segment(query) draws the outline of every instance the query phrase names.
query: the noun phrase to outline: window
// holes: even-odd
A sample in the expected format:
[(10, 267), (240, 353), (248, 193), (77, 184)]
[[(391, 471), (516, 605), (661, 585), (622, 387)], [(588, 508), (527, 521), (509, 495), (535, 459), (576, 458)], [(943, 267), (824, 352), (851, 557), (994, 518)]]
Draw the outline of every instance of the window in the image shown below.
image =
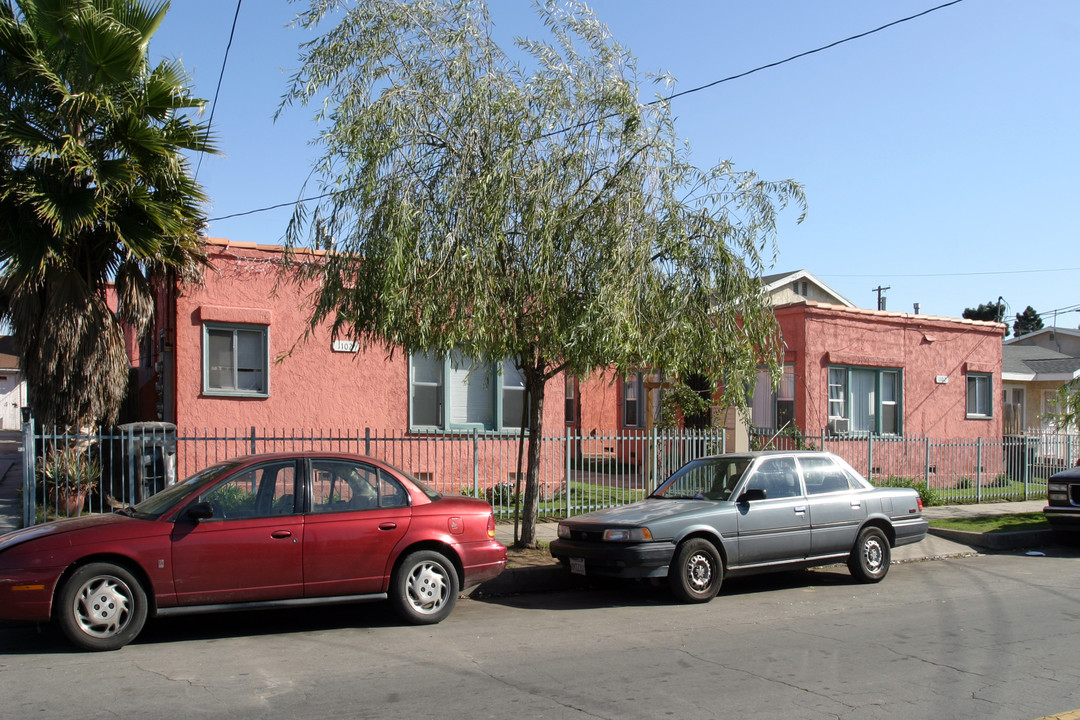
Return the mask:
[(968, 418), (992, 418), (992, 375), (983, 373), (967, 373), (967, 388), (966, 413)]
[(565, 404), (564, 417), (565, 423), (569, 425), (575, 424), (576, 420), (576, 411), (577, 381), (575, 377), (566, 374), (564, 388)]
[(645, 391), (642, 372), (634, 372), (623, 376), (623, 427), (638, 428), (645, 426)]
[(405, 489), (387, 473), (370, 465), (338, 460), (314, 460), (312, 464), (312, 484), (311, 511), (316, 514), (404, 507), (409, 503)]
[(759, 429), (778, 430), (795, 422), (795, 373), (793, 364), (785, 364), (779, 386), (774, 391), (768, 369), (759, 369), (751, 407), (752, 424)]
[(512, 360), (495, 363), (481, 361), (456, 350), (444, 357), (415, 353), (410, 360), (410, 409), (411, 427), (421, 429), (460, 430), (499, 430), (519, 428), (527, 401), (523, 376)]
[(893, 435), (899, 435), (902, 431), (902, 372), (895, 369), (886, 369), (831, 366), (828, 375), (828, 410), (830, 419), (847, 419), (850, 432)]
[(770, 499), (802, 496), (794, 458), (788, 457), (766, 458), (759, 463), (747, 483), (745, 490), (756, 489), (763, 489), (766, 493), (766, 499)]
[(203, 360), (204, 394), (266, 397), (269, 395), (269, 362), (268, 326), (224, 325), (205, 323), (203, 334)]
[(851, 488), (848, 477), (842, 468), (836, 465), (831, 458), (825, 457), (808, 456), (799, 458), (799, 464), (802, 469), (805, 486), (808, 495), (822, 494), (839, 491), (845, 491)]
[(200, 496), (200, 501), (209, 503), (213, 511), (212, 520), (231, 520), (249, 518), (261, 518), (295, 513), (295, 464), (291, 461), (260, 466), (235, 475)]

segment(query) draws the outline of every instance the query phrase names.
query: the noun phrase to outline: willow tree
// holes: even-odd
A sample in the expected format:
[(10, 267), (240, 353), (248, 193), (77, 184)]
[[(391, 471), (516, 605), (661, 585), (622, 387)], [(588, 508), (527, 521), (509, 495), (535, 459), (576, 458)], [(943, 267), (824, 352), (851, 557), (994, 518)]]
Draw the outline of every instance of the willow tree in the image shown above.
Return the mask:
[[(148, 42), (164, 17), (169, 3), (132, 0), (7, 0), (0, 3), (0, 311), (14, 332), (31, 404), (40, 421), (72, 426), (114, 419), (127, 391), (128, 365), (121, 322), (144, 330), (153, 314), (152, 280), (170, 271), (188, 279), (198, 276), (205, 260), (201, 244), (204, 195), (192, 177), (184, 151), (208, 151), (207, 128), (187, 115), (204, 104), (189, 93), (189, 79), (178, 62), (149, 63)], [(118, 297), (115, 315), (106, 300), (111, 284)]]
[(335, 0), (313, 0), (298, 23), (313, 30), (332, 17), (335, 24), (303, 49), (302, 62), (283, 103), (319, 104), (321, 154), (315, 172), (328, 196), (313, 211), (298, 210), (288, 231), (289, 241), (326, 249), (325, 263), (307, 266), (300, 280), (315, 281), (311, 327), (330, 321), (334, 334), (412, 353), (440, 356), (456, 351), (492, 362), (512, 361), (524, 385), (529, 440), (520, 545), (534, 545), (545, 383), (563, 372), (582, 377), (601, 368), (647, 368), (675, 376), (695, 372), (720, 380), (729, 400), (742, 404), (759, 362), (776, 363), (777, 329), (759, 278), (774, 249), (777, 215), (790, 202), (804, 206), (801, 187), (790, 181), (770, 184), (725, 162), (704, 171), (693, 165), (676, 135), (664, 78), (655, 79), (658, 99), (644, 103), (633, 57), (586, 7), (565, 1), (536, 5), (546, 31), (543, 39), (519, 39), (509, 52), (493, 41), (491, 20), (481, 0), (370, 0), (347, 8)]

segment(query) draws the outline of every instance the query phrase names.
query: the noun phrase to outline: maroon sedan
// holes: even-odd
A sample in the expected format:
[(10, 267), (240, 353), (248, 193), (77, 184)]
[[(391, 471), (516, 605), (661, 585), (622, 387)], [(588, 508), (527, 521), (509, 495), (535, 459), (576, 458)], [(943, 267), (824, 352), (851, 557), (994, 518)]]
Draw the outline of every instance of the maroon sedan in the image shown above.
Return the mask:
[(478, 499), (440, 495), (402, 471), (369, 457), (315, 452), (260, 455), (234, 459), (210, 467), (128, 509), (112, 514), (87, 516), (40, 525), (0, 536), (0, 620), (57, 621), (71, 642), (87, 650), (113, 650), (135, 639), (148, 616), (388, 599), (404, 621), (417, 624), (438, 623), (450, 613), (460, 591), (497, 576), (506, 566), (506, 547), (496, 541), (492, 506)]

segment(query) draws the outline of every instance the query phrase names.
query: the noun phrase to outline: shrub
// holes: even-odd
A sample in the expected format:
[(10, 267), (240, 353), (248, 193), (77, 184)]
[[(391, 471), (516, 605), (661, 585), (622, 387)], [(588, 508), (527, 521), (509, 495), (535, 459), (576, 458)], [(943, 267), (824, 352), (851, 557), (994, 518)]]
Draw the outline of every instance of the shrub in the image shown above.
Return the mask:
[(943, 504), (939, 494), (924, 481), (920, 481), (913, 478), (909, 478), (890, 476), (886, 480), (875, 480), (874, 484), (879, 487), (908, 487), (916, 490), (922, 499), (923, 505), (929, 507)]

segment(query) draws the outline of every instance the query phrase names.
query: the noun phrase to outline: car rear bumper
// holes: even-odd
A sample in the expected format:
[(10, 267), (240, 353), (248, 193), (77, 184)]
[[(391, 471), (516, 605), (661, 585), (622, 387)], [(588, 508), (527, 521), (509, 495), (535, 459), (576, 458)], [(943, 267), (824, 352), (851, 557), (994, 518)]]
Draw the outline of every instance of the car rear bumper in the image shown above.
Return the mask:
[(928, 530), (928, 522), (920, 517), (893, 521), (893, 527), (895, 535), (894, 547), (898, 547), (903, 545), (916, 543), (921, 541), (926, 537)]
[(484, 582), (493, 579), (503, 572), (507, 563), (507, 548), (502, 544), (496, 541), (485, 543), (470, 544), (461, 548), (461, 555), (464, 573), (462, 585), (463, 590), (470, 589)]
[(676, 546), (671, 542), (653, 542), (628, 544), (620, 543), (596, 543), (558, 539), (551, 542), (550, 553), (569, 567), (571, 559), (583, 561), (585, 576), (591, 575), (629, 578), (660, 577), (665, 576)]

